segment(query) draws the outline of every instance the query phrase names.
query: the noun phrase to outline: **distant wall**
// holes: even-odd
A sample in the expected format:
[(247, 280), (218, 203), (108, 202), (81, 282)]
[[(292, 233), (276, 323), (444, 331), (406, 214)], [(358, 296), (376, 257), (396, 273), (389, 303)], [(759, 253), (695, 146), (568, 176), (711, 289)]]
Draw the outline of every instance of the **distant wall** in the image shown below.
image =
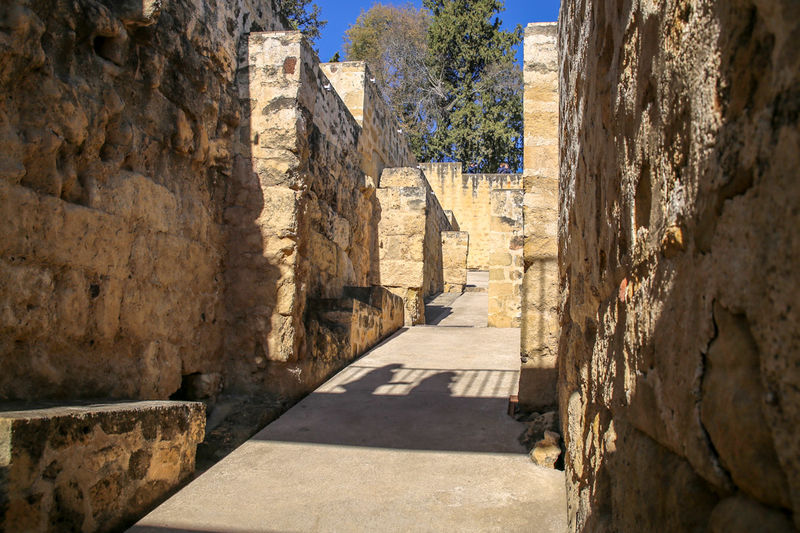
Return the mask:
[(523, 191), (516, 189), (509, 190), (500, 189), (491, 191), (490, 252), (490, 261), (488, 291), (488, 327), (519, 328), (521, 321), (523, 258)]
[(559, 262), (562, 295), (559, 400), (567, 448), (566, 473), (571, 531), (796, 531), (800, 526), (800, 373), (800, 179), (800, 47), (800, 5), (794, 0), (725, 0), (616, 3), (570, 0), (562, 2), (560, 27), (561, 107)]
[(490, 265), (490, 228), (491, 224), (490, 191), (501, 189), (522, 189), (522, 177), (518, 174), (461, 174), (462, 163), (425, 163), (420, 165), (440, 203), (444, 208), (453, 212), (461, 229), (468, 232), (470, 236), (470, 248), (468, 260), (468, 269), (488, 270)]
[(467, 282), (467, 260), (469, 245), (469, 233), (460, 231), (442, 231), (442, 247), (444, 292), (455, 292), (459, 293), (463, 292)]
[(222, 372), (225, 315), (222, 268), (225, 240), (221, 203), (231, 171), (232, 149), (242, 119), (234, 81), (237, 67), (236, 48), (242, 36), (253, 28), (280, 29), (272, 2), (199, 0), (191, 6), (176, 2), (72, 2), (15, 0), (3, 3), (0, 72), (0, 274), (0, 398), (39, 398), (90, 397), (165, 398), (180, 388), (183, 375)]

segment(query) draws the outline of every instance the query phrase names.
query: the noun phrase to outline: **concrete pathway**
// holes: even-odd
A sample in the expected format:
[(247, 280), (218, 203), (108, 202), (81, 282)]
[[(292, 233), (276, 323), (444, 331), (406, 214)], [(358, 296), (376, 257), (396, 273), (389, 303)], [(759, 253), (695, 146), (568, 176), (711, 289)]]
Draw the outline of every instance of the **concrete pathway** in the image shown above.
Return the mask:
[[(561, 533), (567, 529), (563, 472), (533, 466), (517, 439), (524, 427), (506, 414), (508, 396), (516, 391), (519, 363), (519, 330), (467, 327), (423, 326), (403, 329), (333, 378), (139, 522), (131, 531), (139, 533), (210, 532), (329, 532), (485, 531)], [(451, 325), (484, 308), (485, 302), (468, 294), (450, 300)]]

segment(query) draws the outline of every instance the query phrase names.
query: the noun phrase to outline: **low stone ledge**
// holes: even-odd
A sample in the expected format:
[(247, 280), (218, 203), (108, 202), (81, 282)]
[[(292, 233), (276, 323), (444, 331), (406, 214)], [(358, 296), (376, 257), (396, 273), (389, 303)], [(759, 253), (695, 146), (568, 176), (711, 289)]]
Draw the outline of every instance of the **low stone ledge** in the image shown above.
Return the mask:
[(69, 406), (0, 404), (0, 530), (34, 532), (57, 531), (111, 531), (142, 515), (194, 471), (196, 447), (205, 435), (205, 407), (201, 402), (143, 401), (126, 403), (84, 404)]

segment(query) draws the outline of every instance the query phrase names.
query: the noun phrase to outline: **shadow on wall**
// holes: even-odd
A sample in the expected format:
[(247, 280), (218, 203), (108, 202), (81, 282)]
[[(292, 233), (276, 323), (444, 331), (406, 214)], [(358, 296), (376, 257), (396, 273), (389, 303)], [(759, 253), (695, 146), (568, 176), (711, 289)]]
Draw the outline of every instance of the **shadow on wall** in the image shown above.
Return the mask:
[[(296, 406), (291, 417), (283, 417), (255, 436), (254, 440), (400, 449), (497, 453), (527, 453), (517, 439), (525, 427), (507, 415), (508, 399), (518, 378), (518, 371), (482, 369), (447, 371), (439, 369), (406, 367), (397, 363), (378, 367), (367, 367), (356, 364), (348, 367)], [(369, 410), (364, 410), (364, 399), (369, 394)], [(496, 420), (489, 425), (486, 420)]]
[[(719, 79), (699, 82), (681, 76), (685, 63), (673, 64), (671, 58), (695, 59), (693, 51), (662, 52), (665, 39), (694, 16), (688, 6), (679, 21), (625, 14), (624, 19), (641, 21), (633, 31), (640, 60), (632, 73), (613, 63), (616, 25), (596, 7), (587, 49), (605, 41), (599, 65), (586, 71), (594, 83), (583, 80), (582, 125), (596, 124), (607, 144), (592, 142), (591, 132), (573, 141), (583, 152), (574, 179), (576, 202), (562, 218), (562, 270), (567, 290), (559, 349), (561, 377), (559, 396), (566, 434), (569, 513), (572, 531), (793, 531), (798, 525), (800, 482), (798, 405), (797, 334), (790, 312), (798, 297), (797, 271), (785, 266), (796, 263), (799, 186), (789, 169), (798, 167), (796, 70), (779, 70), (774, 61), (797, 62), (797, 50), (774, 34), (772, 18), (791, 2), (776, 2), (767, 14), (752, 3), (716, 2), (716, 7), (696, 16), (712, 16), (719, 25), (719, 40), (701, 53), (720, 57)], [(596, 79), (629, 84), (632, 76), (644, 86), (622, 116), (604, 115), (615, 106), (603, 98), (613, 93)], [(658, 141), (645, 150), (617, 147), (625, 131)], [(620, 166), (630, 165), (638, 176), (635, 195), (626, 195), (622, 183)], [(702, 106), (707, 93), (721, 99), (714, 116)], [(664, 106), (656, 122), (644, 110)], [(678, 211), (678, 222), (666, 219), (667, 206)], [(658, 152), (661, 140), (671, 150), (669, 158)], [(669, 87), (650, 85), (654, 79), (669, 79)], [(680, 191), (694, 191), (691, 200), (680, 199)], [(620, 153), (638, 161), (618, 160)]]
[(272, 236), (267, 233), (262, 218), (264, 213), (266, 192), (256, 171), (257, 165), (252, 143), (259, 143), (257, 128), (253, 128), (253, 114), (262, 111), (253, 107), (254, 97), (251, 93), (248, 59), (249, 49), (248, 34), (244, 34), (239, 47), (239, 69), (236, 74), (242, 116), (239, 131), (238, 150), (234, 157), (232, 174), (228, 180), (223, 203), (223, 220), (226, 230), (227, 254), (225, 268), (225, 301), (226, 317), (225, 340), (225, 390), (247, 389), (254, 373), (264, 372), (269, 364), (269, 339), (273, 329), (272, 316), (278, 297), (278, 283), (281, 275), (276, 256), (264, 247)]
[(554, 406), (557, 402), (557, 380), (558, 376), (557, 361), (558, 324), (557, 265), (557, 258), (553, 256), (542, 256), (526, 259), (522, 300), (523, 317), (521, 334), (522, 344), (522, 360), (520, 380), (520, 401), (528, 409), (544, 409)]

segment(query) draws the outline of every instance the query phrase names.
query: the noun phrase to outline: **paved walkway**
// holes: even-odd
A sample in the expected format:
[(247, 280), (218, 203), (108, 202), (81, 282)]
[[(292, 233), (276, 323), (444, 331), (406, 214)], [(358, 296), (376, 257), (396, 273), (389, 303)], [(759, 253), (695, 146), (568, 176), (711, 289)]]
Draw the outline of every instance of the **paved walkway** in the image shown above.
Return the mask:
[(519, 330), (476, 327), (485, 324), (486, 293), (467, 293), (450, 299), (450, 309), (440, 300), (441, 325), (405, 328), (341, 372), (138, 523), (131, 531), (138, 533), (211, 532), (371, 532), (442, 531), (564, 532), (567, 528), (563, 472), (533, 466), (517, 439), (524, 426), (506, 415), (508, 396), (517, 390)]

